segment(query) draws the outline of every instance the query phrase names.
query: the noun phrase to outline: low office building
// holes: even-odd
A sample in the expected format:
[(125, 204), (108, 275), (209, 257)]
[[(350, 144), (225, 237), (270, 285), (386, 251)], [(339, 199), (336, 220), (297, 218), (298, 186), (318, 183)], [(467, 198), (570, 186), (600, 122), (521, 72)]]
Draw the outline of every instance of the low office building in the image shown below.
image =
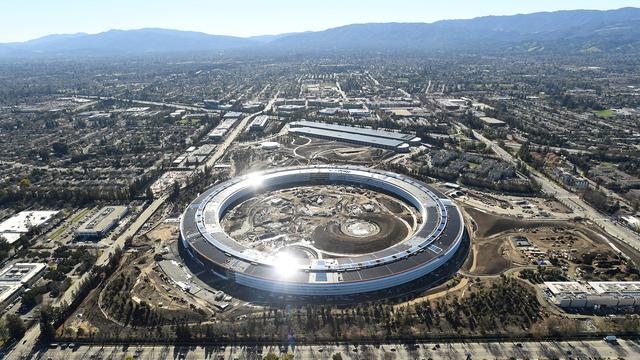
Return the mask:
[(59, 211), (23, 211), (0, 223), (0, 238), (4, 238), (10, 244), (18, 240), (21, 236), (25, 234), (32, 228), (33, 228), (45, 225), (59, 214)]
[(305, 109), (305, 105), (287, 104), (285, 105), (280, 105), (276, 107), (276, 112), (285, 113), (289, 114), (292, 113), (298, 112)]
[(92, 217), (78, 228), (75, 233), (78, 238), (101, 238), (114, 228), (118, 223), (128, 212), (128, 207), (124, 206), (106, 206), (100, 210), (97, 214)]
[(640, 282), (627, 281), (621, 282), (612, 281), (608, 282), (589, 282), (585, 285), (578, 282), (545, 282), (544, 284), (551, 294), (550, 298), (551, 302), (563, 308), (584, 309), (600, 309), (604, 308), (613, 309), (635, 307), (640, 307)]
[(27, 287), (30, 286), (40, 278), (48, 266), (43, 263), (16, 263), (6, 267), (0, 271), (0, 283), (17, 283)]
[(482, 122), (484, 126), (491, 127), (502, 127), (506, 125), (504, 121), (490, 117), (484, 116), (483, 116), (479, 118)]
[(14, 282), (0, 282), (0, 310), (4, 309), (15, 300), (20, 293), (24, 290), (22, 284)]
[(47, 265), (43, 263), (16, 263), (7, 266), (0, 271), (0, 309), (4, 309), (9, 305), (26, 289), (32, 285), (41, 278), (47, 268)]
[(240, 112), (235, 112), (231, 111), (233, 112), (227, 112), (223, 117), (223, 119), (236, 119), (236, 120), (240, 118), (243, 114)]
[(444, 110), (455, 111), (465, 109), (468, 107), (468, 103), (466, 100), (462, 99), (438, 99), (437, 98), (436, 103), (440, 108)]
[(215, 129), (220, 129), (227, 130), (227, 131), (233, 128), (239, 119), (233, 117), (231, 118), (226, 118), (221, 122), (217, 125)]
[(251, 123), (248, 128), (251, 131), (263, 131), (265, 128), (269, 120), (269, 116), (265, 115), (262, 115), (255, 117)]
[[(221, 141), (232, 128), (237, 124), (238, 118), (236, 117), (227, 117), (222, 121), (207, 135), (208, 139), (212, 141), (217, 142)], [(227, 113), (230, 114), (241, 114), (239, 113)]]
[(207, 109), (218, 109), (220, 105), (220, 103), (218, 100), (210, 99), (206, 99), (208, 100), (204, 100), (204, 107)]

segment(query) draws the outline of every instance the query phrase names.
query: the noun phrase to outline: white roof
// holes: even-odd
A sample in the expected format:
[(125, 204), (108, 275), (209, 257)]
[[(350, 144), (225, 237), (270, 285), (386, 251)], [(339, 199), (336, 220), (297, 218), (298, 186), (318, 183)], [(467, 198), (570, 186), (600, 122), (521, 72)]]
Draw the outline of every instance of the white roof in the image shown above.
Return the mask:
[(613, 281), (609, 281), (607, 282), (589, 282), (589, 285), (594, 289), (597, 294), (615, 293), (619, 293), (623, 295), (640, 295), (640, 281), (623, 281), (619, 282)]
[(590, 292), (586, 287), (578, 282), (572, 282), (568, 281), (566, 282), (544, 282), (545, 286), (555, 295), (570, 294), (582, 293), (586, 294)]
[(14, 242), (23, 234), (28, 232), (30, 228), (39, 226), (45, 223), (58, 213), (60, 211), (23, 211), (0, 223), (0, 236), (4, 237), (9, 243)]
[(27, 283), (35, 276), (47, 267), (47, 265), (43, 263), (16, 263), (6, 267), (0, 271), (0, 282), (8, 282)]

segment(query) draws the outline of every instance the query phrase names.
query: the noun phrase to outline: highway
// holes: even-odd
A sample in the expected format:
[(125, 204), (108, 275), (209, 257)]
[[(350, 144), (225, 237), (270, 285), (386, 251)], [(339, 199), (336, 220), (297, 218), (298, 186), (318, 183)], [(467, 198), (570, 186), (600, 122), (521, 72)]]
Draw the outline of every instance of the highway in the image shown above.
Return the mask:
[[(532, 167), (527, 165), (531, 177), (535, 179), (541, 186), (541, 190), (545, 193), (554, 197), (559, 201), (572, 210), (575, 215), (590, 220), (605, 232), (630, 246), (640, 252), (640, 236), (631, 230), (617, 223), (611, 218), (600, 213), (588, 204), (576, 194), (566, 189)], [(506, 162), (515, 165), (517, 161), (512, 155), (502, 148), (495, 142), (485, 137), (473, 129), (473, 133), (476, 138), (490, 146), (495, 153)], [(464, 125), (457, 123), (460, 127), (466, 129)]]
[[(621, 340), (618, 344), (610, 344), (602, 340), (551, 342), (499, 342), (479, 343), (475, 342), (437, 343), (427, 343), (411, 345), (395, 344), (388, 343), (376, 346), (370, 345), (363, 346), (345, 345), (303, 345), (295, 347), (293, 352), (296, 359), (331, 359), (333, 354), (340, 353), (344, 360), (367, 359), (450, 359), (454, 360), (475, 359), (523, 359), (550, 358), (563, 359), (567, 358), (580, 359), (615, 358), (637, 359), (640, 355), (640, 346), (637, 342)], [(122, 359), (135, 355), (140, 359), (217, 359), (232, 360), (261, 359), (270, 352), (279, 356), (283, 355), (282, 350), (276, 346), (253, 347), (231, 346), (221, 347), (207, 346), (175, 347), (167, 345), (149, 346), (94, 346), (81, 346), (75, 349), (50, 349), (36, 355), (33, 359)]]

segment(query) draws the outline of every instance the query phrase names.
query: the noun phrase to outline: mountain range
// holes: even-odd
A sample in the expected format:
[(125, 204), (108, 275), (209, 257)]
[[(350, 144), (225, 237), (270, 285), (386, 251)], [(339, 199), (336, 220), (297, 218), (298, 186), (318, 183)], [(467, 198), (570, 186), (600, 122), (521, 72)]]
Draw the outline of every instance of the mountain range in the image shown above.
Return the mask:
[(432, 23), (379, 23), (355, 24), (319, 31), (258, 36), (248, 38), (214, 35), (198, 32), (151, 28), (135, 30), (112, 30), (96, 34), (83, 33), (62, 35), (51, 35), (25, 42), (0, 44), (0, 57), (69, 56), (138, 55), (160, 53), (177, 53), (223, 51), (269, 51), (277, 53), (296, 53), (346, 51), (369, 51), (384, 52), (399, 51), (444, 52), (450, 51), (465, 52), (501, 51), (518, 52), (619, 52), (640, 51), (640, 8), (622, 8), (608, 11), (584, 10), (559, 11), (507, 16), (490, 16), (464, 20), (445, 20)]

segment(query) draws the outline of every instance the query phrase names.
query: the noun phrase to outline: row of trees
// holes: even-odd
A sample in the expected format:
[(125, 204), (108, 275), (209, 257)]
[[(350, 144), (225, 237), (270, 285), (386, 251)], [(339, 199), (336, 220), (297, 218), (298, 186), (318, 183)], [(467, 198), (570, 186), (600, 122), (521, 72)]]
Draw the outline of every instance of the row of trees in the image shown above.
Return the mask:
[[(161, 326), (150, 317), (130, 318), (130, 327), (116, 334), (103, 332), (91, 335), (96, 339), (112, 340), (116, 339), (142, 340), (219, 341), (279, 341), (287, 338), (288, 334), (294, 333), (308, 341), (407, 339), (414, 339), (432, 335), (480, 335), (485, 334), (526, 335), (530, 326), (540, 320), (540, 306), (533, 293), (516, 279), (504, 277), (499, 281), (487, 287), (476, 283), (465, 298), (443, 298), (437, 301), (427, 301), (408, 306), (398, 307), (380, 302), (367, 303), (346, 308), (340, 308), (330, 305), (308, 305), (295, 308), (271, 308), (241, 321), (232, 321), (189, 323), (189, 319), (174, 319), (174, 325)], [(130, 280), (125, 277), (115, 279), (113, 286), (105, 296), (123, 291), (127, 294)], [(122, 308), (121, 313), (131, 312)]]

